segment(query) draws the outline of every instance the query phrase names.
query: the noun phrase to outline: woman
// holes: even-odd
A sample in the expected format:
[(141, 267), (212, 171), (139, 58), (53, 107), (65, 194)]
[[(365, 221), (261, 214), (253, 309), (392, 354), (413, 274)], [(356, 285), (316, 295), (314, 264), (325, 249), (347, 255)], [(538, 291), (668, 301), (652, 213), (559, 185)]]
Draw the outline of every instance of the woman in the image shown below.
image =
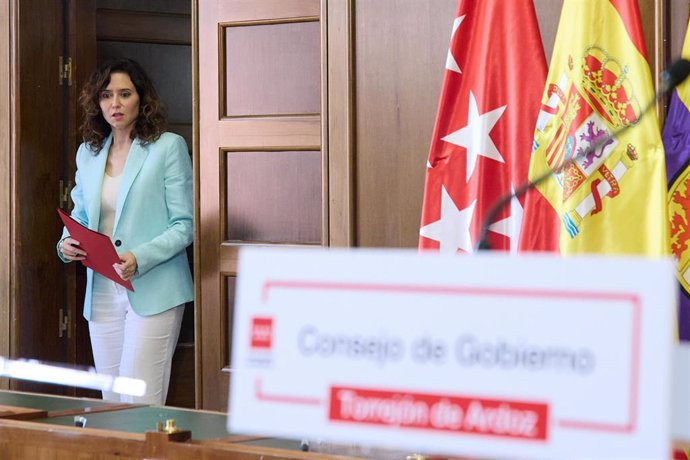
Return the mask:
[[(192, 172), (186, 143), (180, 136), (165, 132), (165, 113), (154, 86), (139, 64), (131, 60), (123, 59), (105, 63), (93, 73), (80, 95), (80, 102), (85, 112), (85, 119), (80, 129), (85, 142), (78, 148), (75, 186), (70, 194), (75, 205), (71, 217), (89, 228), (110, 236), (122, 261), (113, 267), (121, 279), (132, 281), (134, 293), (88, 269), (83, 316), (88, 320), (95, 365), (98, 373), (142, 379), (148, 384), (146, 394), (140, 399), (103, 391), (103, 399), (130, 402), (162, 404), (166, 401), (172, 358), (179, 334), (185, 303), (193, 299), (193, 286), (185, 248), (193, 241)], [(59, 257), (65, 262), (84, 260), (86, 254), (65, 229), (57, 247)]]

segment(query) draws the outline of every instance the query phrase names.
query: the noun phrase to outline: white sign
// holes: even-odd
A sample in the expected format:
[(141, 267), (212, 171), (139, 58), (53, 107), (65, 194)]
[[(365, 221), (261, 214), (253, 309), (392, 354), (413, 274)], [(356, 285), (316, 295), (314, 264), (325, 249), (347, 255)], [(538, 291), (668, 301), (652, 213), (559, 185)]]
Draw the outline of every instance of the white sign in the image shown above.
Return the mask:
[(676, 290), (672, 261), (633, 258), (561, 258), (546, 256), (513, 257), (490, 253), (464, 257), (423, 254), (413, 251), (290, 249), (247, 249), (241, 250), (234, 320), (231, 393), (228, 426), (231, 431), (379, 446), (435, 454), (494, 456), (508, 458), (599, 457), (668, 458), (670, 450), (670, 382)]
[(674, 355), (673, 368), (672, 402), (672, 438), (677, 441), (680, 441), (686, 444), (690, 444), (690, 343), (685, 342), (676, 346)]

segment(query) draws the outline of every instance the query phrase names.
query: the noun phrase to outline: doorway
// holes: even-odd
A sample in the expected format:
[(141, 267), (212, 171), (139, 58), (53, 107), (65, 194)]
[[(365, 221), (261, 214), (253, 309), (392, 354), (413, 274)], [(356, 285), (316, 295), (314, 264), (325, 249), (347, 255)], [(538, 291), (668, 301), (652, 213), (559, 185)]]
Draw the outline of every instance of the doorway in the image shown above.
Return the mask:
[[(8, 5), (9, 22), (12, 26), (10, 51), (16, 56), (11, 64), (16, 117), (12, 131), (14, 138), (12, 162), (8, 167), (11, 191), (7, 215), (14, 245), (9, 248), (11, 262), (8, 267), (9, 293), (9, 357), (16, 359), (31, 359), (80, 367), (93, 365), (86, 322), (81, 315), (85, 274), (83, 267), (77, 264), (63, 265), (55, 256), (55, 245), (62, 229), (55, 208), (70, 209), (69, 190), (73, 184), (80, 112), (77, 103), (78, 93), (90, 72), (103, 60), (118, 57), (129, 57), (140, 62), (153, 79), (169, 112), (169, 130), (184, 136), (191, 151), (192, 124), (191, 39), (191, 0), (37, 0), (30, 2), (11, 0)], [(195, 407), (194, 367), (194, 306), (191, 302), (187, 307), (174, 362), (167, 405)], [(10, 389), (58, 394), (99, 397), (97, 393), (71, 388), (15, 380), (9, 383)], [(189, 248), (190, 261), (193, 249)]]

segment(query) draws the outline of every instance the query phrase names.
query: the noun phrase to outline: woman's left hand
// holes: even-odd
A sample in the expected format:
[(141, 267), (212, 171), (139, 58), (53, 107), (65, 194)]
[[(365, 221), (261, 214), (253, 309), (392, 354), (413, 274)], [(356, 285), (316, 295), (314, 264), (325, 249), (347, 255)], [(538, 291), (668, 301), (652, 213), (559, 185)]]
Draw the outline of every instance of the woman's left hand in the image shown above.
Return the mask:
[(137, 264), (136, 257), (132, 253), (128, 251), (120, 255), (121, 263), (117, 264), (113, 264), (114, 269), (121, 278), (126, 281), (130, 280), (135, 274), (137, 269)]

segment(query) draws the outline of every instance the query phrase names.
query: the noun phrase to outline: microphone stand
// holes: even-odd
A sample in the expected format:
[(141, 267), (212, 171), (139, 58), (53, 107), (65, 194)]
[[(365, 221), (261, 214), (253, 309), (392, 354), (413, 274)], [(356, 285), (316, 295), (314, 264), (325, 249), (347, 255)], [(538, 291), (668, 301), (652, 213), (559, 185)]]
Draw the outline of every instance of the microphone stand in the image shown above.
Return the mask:
[(662, 86), (641, 113), (637, 121), (623, 126), (576, 154), (564, 161), (555, 169), (550, 170), (531, 181), (524, 182), (512, 192), (504, 195), (494, 202), (483, 220), (478, 244), (476, 248), (477, 251), (491, 249), (488, 240), (489, 227), (503, 208), (515, 198), (519, 198), (552, 176), (559, 174), (567, 167), (582, 159), (609, 141), (618, 137), (633, 126), (637, 125), (639, 121), (656, 103), (662, 96), (686, 79), (690, 71), (690, 60), (680, 59), (670, 66), (668, 70), (663, 73), (662, 80)]

